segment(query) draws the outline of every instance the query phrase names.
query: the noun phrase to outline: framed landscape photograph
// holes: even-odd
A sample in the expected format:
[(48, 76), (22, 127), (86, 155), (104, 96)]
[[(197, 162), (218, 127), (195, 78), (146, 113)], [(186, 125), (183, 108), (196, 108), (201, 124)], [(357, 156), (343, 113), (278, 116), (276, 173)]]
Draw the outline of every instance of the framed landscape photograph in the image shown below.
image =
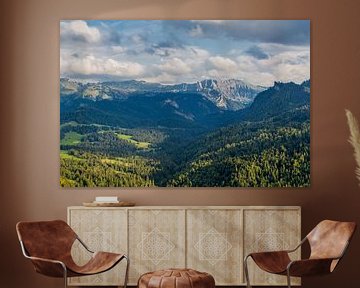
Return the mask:
[(60, 25), (60, 186), (65, 187), (306, 187), (310, 185), (310, 20), (61, 20)]

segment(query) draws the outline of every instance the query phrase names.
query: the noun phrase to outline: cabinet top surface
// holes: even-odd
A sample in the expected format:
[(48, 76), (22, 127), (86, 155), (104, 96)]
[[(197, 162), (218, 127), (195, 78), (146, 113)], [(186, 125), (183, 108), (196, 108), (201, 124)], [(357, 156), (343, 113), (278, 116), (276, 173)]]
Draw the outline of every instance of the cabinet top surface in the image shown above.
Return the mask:
[(207, 209), (214, 209), (229, 210), (244, 209), (248, 210), (255, 209), (268, 209), (291, 210), (300, 210), (302, 206), (144, 206), (122, 207), (95, 207), (75, 206), (69, 206), (68, 209), (115, 209), (148, 210), (154, 209), (175, 210), (179, 210), (200, 209), (198, 210)]

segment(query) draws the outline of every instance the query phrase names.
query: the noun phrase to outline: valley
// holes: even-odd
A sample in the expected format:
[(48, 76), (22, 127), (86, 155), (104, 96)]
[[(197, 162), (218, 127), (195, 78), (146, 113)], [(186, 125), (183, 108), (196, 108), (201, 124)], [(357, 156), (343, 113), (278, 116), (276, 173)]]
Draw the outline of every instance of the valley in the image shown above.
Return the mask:
[(61, 78), (60, 83), (61, 98), (60, 157), (60, 186), (65, 187), (277, 187), (304, 187), (310, 185), (310, 81), (301, 84), (289, 83), (276, 83), (270, 88), (256, 87), (238, 80), (206, 80), (191, 84), (164, 85), (139, 81), (92, 83), (84, 84), (78, 81)]

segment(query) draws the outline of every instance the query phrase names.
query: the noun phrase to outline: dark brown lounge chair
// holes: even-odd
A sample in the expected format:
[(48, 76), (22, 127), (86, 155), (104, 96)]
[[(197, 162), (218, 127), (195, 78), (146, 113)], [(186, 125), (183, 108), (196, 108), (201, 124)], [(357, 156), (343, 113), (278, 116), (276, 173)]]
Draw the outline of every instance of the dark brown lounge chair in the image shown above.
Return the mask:
[[(347, 248), (356, 228), (356, 223), (352, 222), (341, 222), (328, 220), (324, 220), (317, 225), (301, 242), (297, 247), (291, 250), (251, 253), (244, 258), (244, 269), (247, 287), (251, 287), (248, 273), (247, 260), (250, 256), (260, 268), (267, 272), (287, 276), (288, 287), (291, 288), (290, 276), (299, 277), (321, 275), (328, 274), (334, 271), (335, 268), (343, 256)], [(295, 251), (308, 240), (311, 251), (310, 257), (306, 259), (291, 261), (288, 253)]]
[[(52, 221), (28, 222), (21, 222), (17, 223), (16, 228), (23, 254), (26, 258), (30, 259), (36, 271), (41, 274), (52, 277), (64, 278), (64, 284), (67, 288), (67, 277), (71, 277), (86, 276), (101, 273), (110, 270), (119, 263), (122, 259), (126, 259), (127, 262), (124, 286), (126, 288), (128, 276), (129, 260), (125, 254), (120, 254), (105, 252), (94, 252), (89, 249), (67, 223), (61, 220), (56, 220)], [(78, 266), (74, 261), (71, 255), (71, 249), (73, 244), (77, 239), (84, 247), (88, 251), (92, 254), (91, 258), (84, 266)]]

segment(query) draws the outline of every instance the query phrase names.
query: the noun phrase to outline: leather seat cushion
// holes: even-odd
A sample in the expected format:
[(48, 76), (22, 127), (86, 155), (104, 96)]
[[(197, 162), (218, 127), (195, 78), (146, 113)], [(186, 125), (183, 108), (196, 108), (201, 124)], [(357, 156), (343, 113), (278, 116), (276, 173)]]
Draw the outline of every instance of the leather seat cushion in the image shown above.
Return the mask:
[(192, 269), (165, 269), (167, 270), (162, 270), (151, 272), (146, 273), (141, 276), (138, 281), (138, 288), (197, 288), (215, 288), (215, 281), (212, 275), (204, 272), (200, 272)]

